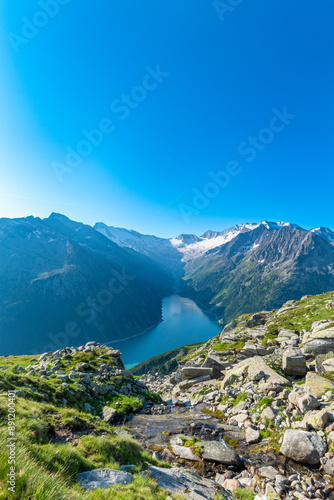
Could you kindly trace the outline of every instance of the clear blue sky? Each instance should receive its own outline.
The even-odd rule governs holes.
[[[4,0],[1,4],[0,72],[0,131],[1,157],[0,217],[15,217],[31,215],[46,217],[53,211],[64,213],[71,218],[91,224],[97,221],[163,236],[173,236],[183,232],[200,234],[208,228],[218,230],[243,221],[289,220],[308,228],[321,225],[333,228],[333,168],[334,4],[332,0],[316,3],[310,0],[241,0],[237,6],[217,12],[211,1],[101,0],[94,2],[90,0]],[[104,133],[101,144],[89,146],[91,150],[73,170],[65,163],[66,147],[75,148],[85,138],[81,132],[97,128],[106,117],[109,133]],[[231,161],[238,162],[227,185],[212,184],[211,174],[231,169]],[[193,201],[195,189],[208,192],[212,198]],[[55,161],[67,168],[66,173],[55,175]],[[276,113],[283,113],[285,107],[290,118],[274,119]],[[163,77],[149,75],[159,64]]]

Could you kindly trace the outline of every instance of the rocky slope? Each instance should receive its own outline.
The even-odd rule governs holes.
[[[30,499],[35,498],[60,500],[70,498],[137,500],[180,500],[185,497],[195,500],[252,499],[261,500],[280,499],[296,500],[334,498],[334,292],[317,296],[308,296],[297,302],[289,301],[280,309],[241,316],[226,326],[220,335],[201,345],[194,345],[147,362],[147,366],[157,368],[160,359],[164,368],[160,373],[147,371],[140,377],[124,369],[120,352],[104,345],[90,342],[80,347],[70,347],[38,356],[0,356],[0,498]],[[16,405],[16,494],[7,491],[9,427],[8,398]]]
[[[334,289],[334,246],[318,234],[289,225],[276,229],[268,228],[264,223],[251,231],[241,233],[221,247],[187,263],[185,270],[185,284],[180,291],[209,309],[213,308],[224,325],[238,314],[256,311],[260,308],[269,309],[280,307],[286,300],[299,299],[306,293],[317,294]]]
[[[137,416],[129,425],[143,434],[146,445],[159,450],[162,456],[189,466],[219,483],[236,498],[277,499],[334,498],[334,292],[318,296],[308,296],[297,302],[289,301],[281,308],[272,312],[262,311],[253,315],[243,315],[225,327],[221,335],[202,345],[188,350],[185,356],[179,358],[177,371],[163,375],[150,371],[141,377],[151,390],[159,392],[163,398],[178,409],[176,414],[161,410],[162,415]],[[154,367],[154,358],[147,363]],[[141,364],[140,372],[145,370],[145,365]]]

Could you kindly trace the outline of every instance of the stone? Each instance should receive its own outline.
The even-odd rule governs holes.
[[[185,390],[195,385],[206,381],[211,380],[211,375],[209,374],[205,375],[203,375],[193,379],[183,381],[178,386],[180,390]]]
[[[238,454],[232,449],[228,447],[224,440],[219,441],[203,441],[203,452],[202,456],[204,460],[212,461],[220,463],[226,465],[240,465],[241,460]]]
[[[306,376],[304,389],[305,388],[306,393],[310,394],[316,398],[320,398],[322,394],[326,393],[329,390],[334,389],[334,383],[322,376],[314,372],[308,372]]]
[[[153,478],[158,484],[161,487],[171,494],[176,495],[182,495],[192,500],[211,500],[218,492],[230,498],[230,496],[227,491],[222,488],[219,484],[214,481],[202,477],[194,472],[184,469],[173,468],[169,469],[161,468],[150,465],[147,466]]]
[[[328,414],[325,408],[324,410],[314,411],[309,411],[304,417],[302,423],[302,427],[304,427],[308,429],[319,430],[323,430],[326,426],[328,422]]]
[[[180,458],[192,461],[199,461],[201,460],[199,456],[195,455],[190,447],[182,446],[176,444],[172,444],[171,447],[173,452]]]
[[[310,394],[302,394],[299,398],[297,402],[297,405],[302,413],[309,412],[307,411],[313,410],[319,407],[321,405],[320,404],[315,397]]]
[[[263,410],[261,414],[261,418],[262,422],[265,422],[266,420],[267,419],[272,421],[273,419],[274,421],[277,415],[277,410],[269,406]]]
[[[265,324],[266,320],[266,316],[265,314],[257,313],[255,314],[253,314],[247,322],[247,324],[246,324],[248,328],[251,328]]]
[[[299,348],[294,347],[290,347],[283,352],[282,361],[282,368],[285,373],[289,375],[296,376],[305,376],[307,370],[306,365],[306,357]]]
[[[94,469],[94,470],[78,474],[78,480],[81,486],[87,490],[93,490],[97,488],[101,488],[105,489],[116,484],[130,484],[133,480],[133,476],[129,473],[116,470],[108,469]]]
[[[248,445],[256,443],[260,440],[260,431],[258,430],[256,430],[251,427],[247,427],[246,430],[246,441]]]
[[[116,410],[113,408],[106,406],[104,406],[102,412],[103,418],[107,423],[111,423],[114,419],[116,415]]]
[[[328,474],[334,476],[334,458],[327,460],[327,461],[323,466],[324,471]]]
[[[300,389],[295,389],[289,393],[288,398],[289,403],[290,403],[295,406],[297,406],[299,398],[302,397],[303,394],[306,394]]]
[[[272,480],[276,480],[275,479],[278,474],[278,470],[271,466],[263,466],[257,470],[257,473],[261,476]]]
[[[283,386],[291,386],[291,382],[287,379],[278,374],[267,365],[263,359],[259,356],[255,356],[252,358],[248,358],[234,365],[231,369],[227,371],[226,375],[221,385],[223,390],[232,385],[245,381],[243,379],[250,380],[256,374],[263,370],[264,374],[264,378],[266,383],[277,384]]]
[[[207,357],[201,367],[210,368],[213,370],[212,374],[213,378],[218,378],[222,376],[222,371],[224,370],[232,364],[229,362],[225,362],[220,360],[219,356],[213,353],[209,352],[207,356]]]
[[[223,487],[227,490],[232,492],[239,488],[241,486],[238,480],[234,479],[225,479],[225,480],[223,483]]]
[[[231,411],[232,415],[236,415],[240,413],[242,411],[248,408],[249,404],[243,401],[241,401],[234,407],[233,407]]]
[[[307,355],[314,357],[319,354],[325,354],[330,351],[334,350],[334,330],[333,321],[322,320],[313,323],[311,331],[304,334],[302,339],[303,351]]]
[[[211,377],[213,370],[212,368],[204,367],[186,367],[182,368],[182,379],[185,380],[193,379],[205,375],[210,375],[210,378]]]
[[[298,462],[310,465],[318,465],[321,457],[326,453],[326,446],[320,436],[312,432],[288,429],[285,433],[280,451],[283,455]]]

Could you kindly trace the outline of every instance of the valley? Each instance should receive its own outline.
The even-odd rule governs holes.
[[[308,231],[295,224],[287,222],[268,222],[240,224],[222,231],[206,231],[202,236],[184,234],[168,239],[98,223],[94,227],[70,220],[66,216],[54,213],[46,219],[30,217],[18,219],[0,219],[0,354],[38,353],[84,343],[88,341],[111,342],[133,337],[136,345],[140,342],[136,336],[157,327],[163,339],[172,339],[173,335],[178,337],[177,343],[164,341],[161,351],[208,338],[212,330],[200,337],[195,330],[188,336],[189,328],[176,329],[172,335],[163,319],[163,301],[176,292],[181,296],[192,301],[203,311],[210,311],[223,327],[239,314],[280,307],[286,300],[296,300],[308,293],[317,294],[334,289],[334,234],[330,229],[319,227]],[[158,352],[151,350],[149,356]]]

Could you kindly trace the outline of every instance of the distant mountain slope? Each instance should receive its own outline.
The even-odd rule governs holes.
[[[108,226],[100,222],[100,223],[95,224],[94,229],[122,248],[129,248],[149,257],[157,262],[169,271],[181,273],[183,267],[180,254],[170,240],[150,235],[144,235],[132,230],[130,230]]]
[[[88,340],[109,341],[139,333],[161,320],[161,299],[172,292],[173,278],[150,259],[133,251],[121,248],[89,226],[74,222],[58,214],[52,214],[48,220],[30,217],[23,219],[0,219],[0,353],[40,352],[70,345],[78,345]]]
[[[240,224],[224,231],[207,231],[201,236],[182,234],[176,238],[164,239],[98,223],[93,227],[75,222],[60,214],[52,214],[47,220],[31,217],[19,219],[0,219],[0,354],[55,350],[69,344],[78,345],[88,340],[110,341],[139,333],[161,320],[162,298],[172,293],[177,281],[182,294],[209,308],[214,308],[224,324],[239,313],[258,311],[258,309],[279,307],[288,299],[299,299],[302,295],[322,293],[334,288],[334,234],[330,229],[321,227],[307,231],[294,224],[282,222],[268,222]]]
[[[299,299],[306,294],[317,294],[334,289],[334,247],[324,239],[313,232],[304,230],[292,225],[283,225],[274,230],[266,224],[261,224],[251,231],[240,233],[228,243],[188,263],[185,269],[185,281],[183,293],[210,308],[214,308],[224,324],[240,313],[254,312],[260,309],[270,309],[279,307],[288,299]]]

